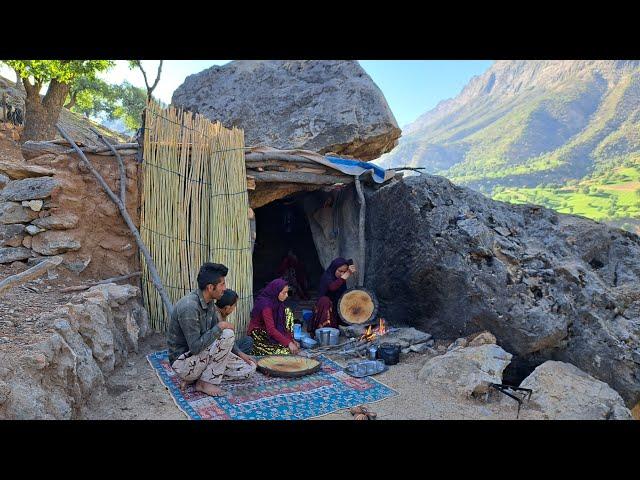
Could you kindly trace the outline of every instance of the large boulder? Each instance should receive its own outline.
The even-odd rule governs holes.
[[[617,390],[631,407],[640,399],[640,240],[637,235],[580,217],[560,214],[534,205],[512,205],[495,201],[469,189],[457,186],[442,177],[422,175],[390,184],[367,194],[367,257],[365,286],[376,292],[380,306],[380,314],[395,324],[410,325],[439,337],[455,339],[482,330],[489,330],[501,345],[515,356],[512,362],[526,366],[520,380],[543,361],[552,359],[570,362]]]
[[[394,148],[401,133],[396,121],[381,91],[357,61],[282,61],[234,61],[222,66],[214,66],[197,74],[188,76],[183,84],[176,89],[172,98],[172,104],[199,113],[228,127],[235,126],[245,129],[245,144],[250,146],[261,144],[284,149],[306,149],[322,153],[333,152],[371,161]]]
[[[526,407],[540,411],[545,419],[574,420],[627,420],[632,419],[631,412],[625,405],[620,395],[606,384],[594,378],[573,365],[568,363],[556,361],[548,361],[537,367],[521,384],[521,387],[533,389],[533,393]]]
[[[453,394],[465,397],[475,396],[489,392],[490,383],[502,383],[502,373],[511,361],[512,355],[504,350],[499,346],[494,344],[487,344],[482,346],[464,348],[462,347],[454,349],[441,356],[436,356],[428,360],[418,374],[419,380],[425,381],[430,388],[437,388],[451,391]]]

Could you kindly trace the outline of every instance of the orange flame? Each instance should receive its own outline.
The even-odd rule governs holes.
[[[388,330],[384,319],[380,317],[378,327],[374,330],[370,324],[365,332],[360,338],[360,340],[364,340],[370,342],[374,340],[379,336],[385,335]]]

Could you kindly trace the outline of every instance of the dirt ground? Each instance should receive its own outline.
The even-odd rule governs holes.
[[[515,402],[504,402],[500,399],[491,398],[487,404],[480,400],[460,401],[429,389],[427,385],[417,379],[417,374],[428,357],[421,354],[411,353],[402,356],[401,363],[390,367],[388,371],[373,377],[379,381],[398,391],[400,395],[367,405],[371,410],[376,412],[379,420],[477,419],[515,419],[517,407]],[[127,363],[116,370],[107,382],[107,394],[92,398],[86,407],[85,419],[150,420],[183,420],[187,417],[176,407],[169,393],[161,383],[145,357],[149,353],[166,348],[164,337],[160,334],[155,333],[141,342],[138,354],[130,356]],[[353,420],[347,408],[318,418],[318,420]],[[519,418],[523,419],[529,417],[524,406]],[[346,365],[345,361],[338,357],[330,357],[339,364]]]

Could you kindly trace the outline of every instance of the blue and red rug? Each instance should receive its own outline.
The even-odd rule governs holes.
[[[188,386],[184,392],[179,389],[179,381],[169,364],[167,350],[150,354],[146,357],[162,382],[169,391],[179,409],[191,419],[226,420],[303,420],[328,414],[335,411],[363,404],[371,403],[399,394],[396,391],[370,377],[354,378],[345,373],[342,367],[324,356],[316,357],[321,363],[321,370],[314,374],[294,379],[269,377],[257,372],[249,380],[234,382],[226,382],[221,385],[227,394],[222,397],[210,397],[195,390],[193,385]]]

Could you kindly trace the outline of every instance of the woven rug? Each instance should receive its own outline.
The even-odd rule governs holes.
[[[321,370],[314,374],[295,379],[269,377],[257,372],[249,380],[229,382],[223,382],[222,387],[227,394],[222,397],[211,397],[195,390],[194,385],[188,386],[183,393],[178,387],[179,381],[169,363],[167,350],[150,354],[146,357],[162,382],[169,391],[179,409],[191,419],[226,420],[303,420],[328,414],[335,411],[363,404],[375,402],[398,394],[398,392],[370,377],[356,378],[348,376],[338,364],[323,356],[316,357],[321,363]]]

